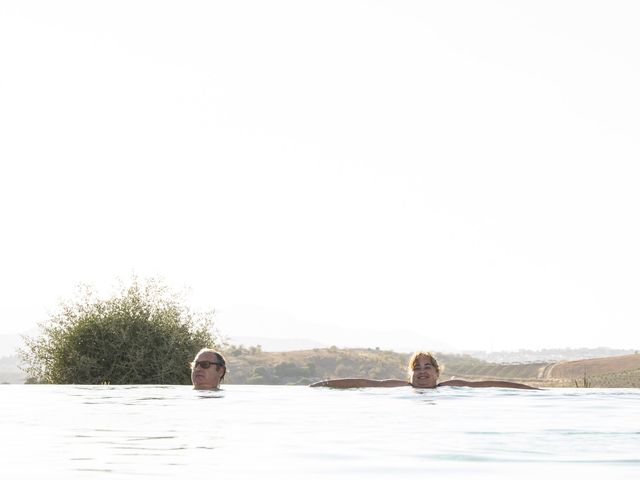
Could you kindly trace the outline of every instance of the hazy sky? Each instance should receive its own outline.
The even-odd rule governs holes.
[[[640,347],[640,64],[637,2],[541,1],[238,1],[230,2],[90,1],[0,2],[0,296],[0,334],[27,331],[82,281],[105,287],[131,275],[163,277],[174,288],[191,287],[194,307],[217,309],[219,329],[229,335],[312,338],[341,346],[382,346],[395,332],[405,336],[408,349],[445,344],[464,349],[501,349],[582,346]]]

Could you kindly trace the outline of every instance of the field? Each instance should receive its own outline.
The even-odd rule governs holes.
[[[234,346],[223,351],[229,365],[225,383],[241,384],[306,385],[323,379],[353,377],[379,379],[391,378],[407,379],[406,365],[411,354],[375,349],[339,349],[335,347],[287,352],[262,352],[259,347]],[[540,387],[627,387],[640,388],[640,354],[614,356],[573,361],[525,363],[492,363],[467,355],[436,353],[441,369],[441,381],[453,378],[469,380],[502,380],[519,382]],[[0,357],[0,383],[23,383],[26,375],[17,367],[18,357]]]
[[[359,377],[379,379],[390,378],[407,379],[406,365],[410,355],[396,352],[373,349],[318,349],[289,352],[262,352],[254,347],[247,349],[238,347],[226,353],[229,366],[228,383],[273,384],[294,384],[303,385],[329,378]],[[453,378],[472,380],[503,380],[521,382],[540,387],[640,387],[640,354],[552,363],[499,364],[486,362],[467,355],[456,355],[436,353],[441,366],[441,381]]]
[[[640,369],[640,354],[630,355],[573,361],[561,362],[554,364],[548,373],[548,377],[553,378],[571,378],[585,375],[583,374],[598,376],[616,373],[623,371]]]

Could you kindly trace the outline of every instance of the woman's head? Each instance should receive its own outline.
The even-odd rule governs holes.
[[[437,381],[440,373],[440,368],[436,359],[430,352],[418,351],[413,354],[408,363],[408,372],[411,385],[417,388],[433,388],[437,385]]]

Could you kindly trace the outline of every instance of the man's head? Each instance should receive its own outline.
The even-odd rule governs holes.
[[[191,364],[191,378],[195,389],[218,389],[221,380],[225,377],[226,372],[226,364],[224,359],[221,354],[212,349],[204,348],[198,352]]]

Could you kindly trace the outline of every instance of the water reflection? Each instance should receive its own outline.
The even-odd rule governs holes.
[[[533,465],[546,468],[570,467],[564,474],[593,478],[599,466],[608,468],[607,478],[621,478],[629,468],[637,468],[640,445],[640,397],[637,390],[611,392],[579,391],[509,392],[499,389],[446,388],[434,390],[392,389],[337,391],[292,387],[227,386],[219,391],[194,391],[190,387],[18,386],[1,390],[0,436],[3,446],[3,478],[30,477],[44,474],[77,478],[108,473],[110,478],[174,477],[209,473],[215,465],[216,474],[238,479],[268,473],[279,478],[309,478],[383,477],[384,473],[422,479],[426,468],[438,478],[459,478],[487,467],[487,478],[537,478],[532,471],[501,470],[503,465]],[[220,401],[193,403],[211,399]]]

